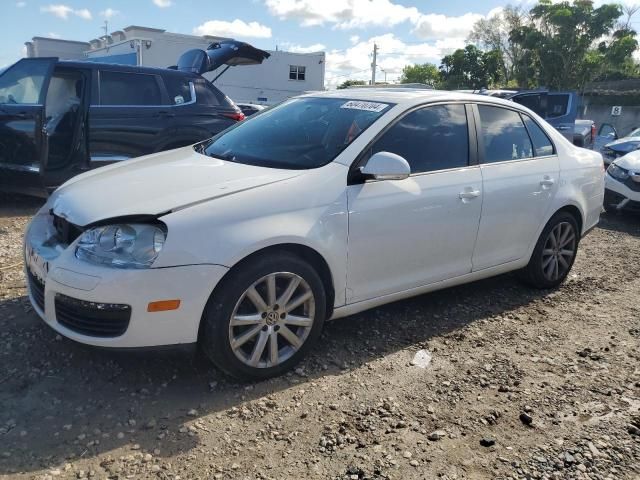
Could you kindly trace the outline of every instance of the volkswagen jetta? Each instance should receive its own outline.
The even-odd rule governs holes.
[[[72,179],[58,189],[30,223],[25,237],[25,262],[30,298],[36,312],[56,331],[76,341],[103,347],[143,347],[197,342],[219,369],[243,378],[263,378],[282,373],[302,358],[318,337],[325,320],[339,318],[392,301],[516,270],[533,287],[552,288],[560,284],[572,267],[581,237],[598,222],[603,200],[603,163],[600,154],[575,147],[541,118],[523,106],[497,98],[448,92],[389,89],[365,89],[311,94],[289,100],[202,143],[90,171]]]

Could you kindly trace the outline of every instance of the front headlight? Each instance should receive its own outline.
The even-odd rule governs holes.
[[[81,235],[75,252],[76,258],[91,263],[118,268],[149,268],[162,250],[166,237],[166,230],[163,225],[139,224],[117,224],[91,228]]]
[[[618,180],[623,181],[627,180],[629,178],[629,174],[628,170],[624,169],[625,168],[620,167],[614,163],[613,163],[608,166],[607,172],[610,176]]]

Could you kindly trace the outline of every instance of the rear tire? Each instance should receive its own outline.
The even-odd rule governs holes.
[[[326,313],[326,293],[320,276],[308,263],[293,254],[283,252],[256,258],[232,270],[210,297],[204,313],[200,346],[205,354],[219,369],[232,376],[245,380],[260,380],[280,375],[290,369],[304,357],[321,333]]]
[[[578,224],[574,216],[568,212],[562,211],[555,214],[549,221],[543,230],[537,242],[528,265],[519,272],[521,279],[531,286],[542,289],[554,288],[561,284],[565,279],[572,267],[577,253],[580,236]]]

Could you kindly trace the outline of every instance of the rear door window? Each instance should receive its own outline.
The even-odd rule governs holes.
[[[565,116],[568,113],[570,96],[567,94],[549,94],[547,98],[547,113],[546,118],[553,118]]]
[[[531,158],[534,156],[533,146],[519,113],[504,108],[484,105],[478,105],[481,128],[481,138],[484,145],[484,163],[491,163]]]
[[[547,94],[520,94],[522,95],[517,95],[512,98],[512,102],[513,101],[528,108],[543,118],[545,118],[547,113],[546,111],[547,105]]]
[[[162,105],[162,96],[157,75],[122,72],[106,71],[100,71],[100,101],[101,105],[125,106],[147,106]]]
[[[191,87],[192,83],[191,79],[172,75],[163,76],[167,90],[170,104],[175,105],[180,105],[192,102],[194,99],[192,98]]]
[[[467,121],[465,107],[461,104],[453,105],[439,105],[422,108],[406,115],[397,122],[376,141],[372,148],[371,154],[383,151],[394,153],[406,159],[410,166],[413,174],[467,166],[469,158],[469,147]]]
[[[535,156],[546,156],[554,154],[554,148],[549,138],[543,130],[529,116],[522,114],[522,117],[526,126],[534,147]]]

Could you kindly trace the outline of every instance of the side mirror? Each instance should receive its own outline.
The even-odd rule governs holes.
[[[366,163],[360,170],[363,175],[378,180],[402,180],[408,178],[411,172],[408,162],[402,157],[393,153],[383,151],[373,154]]]

